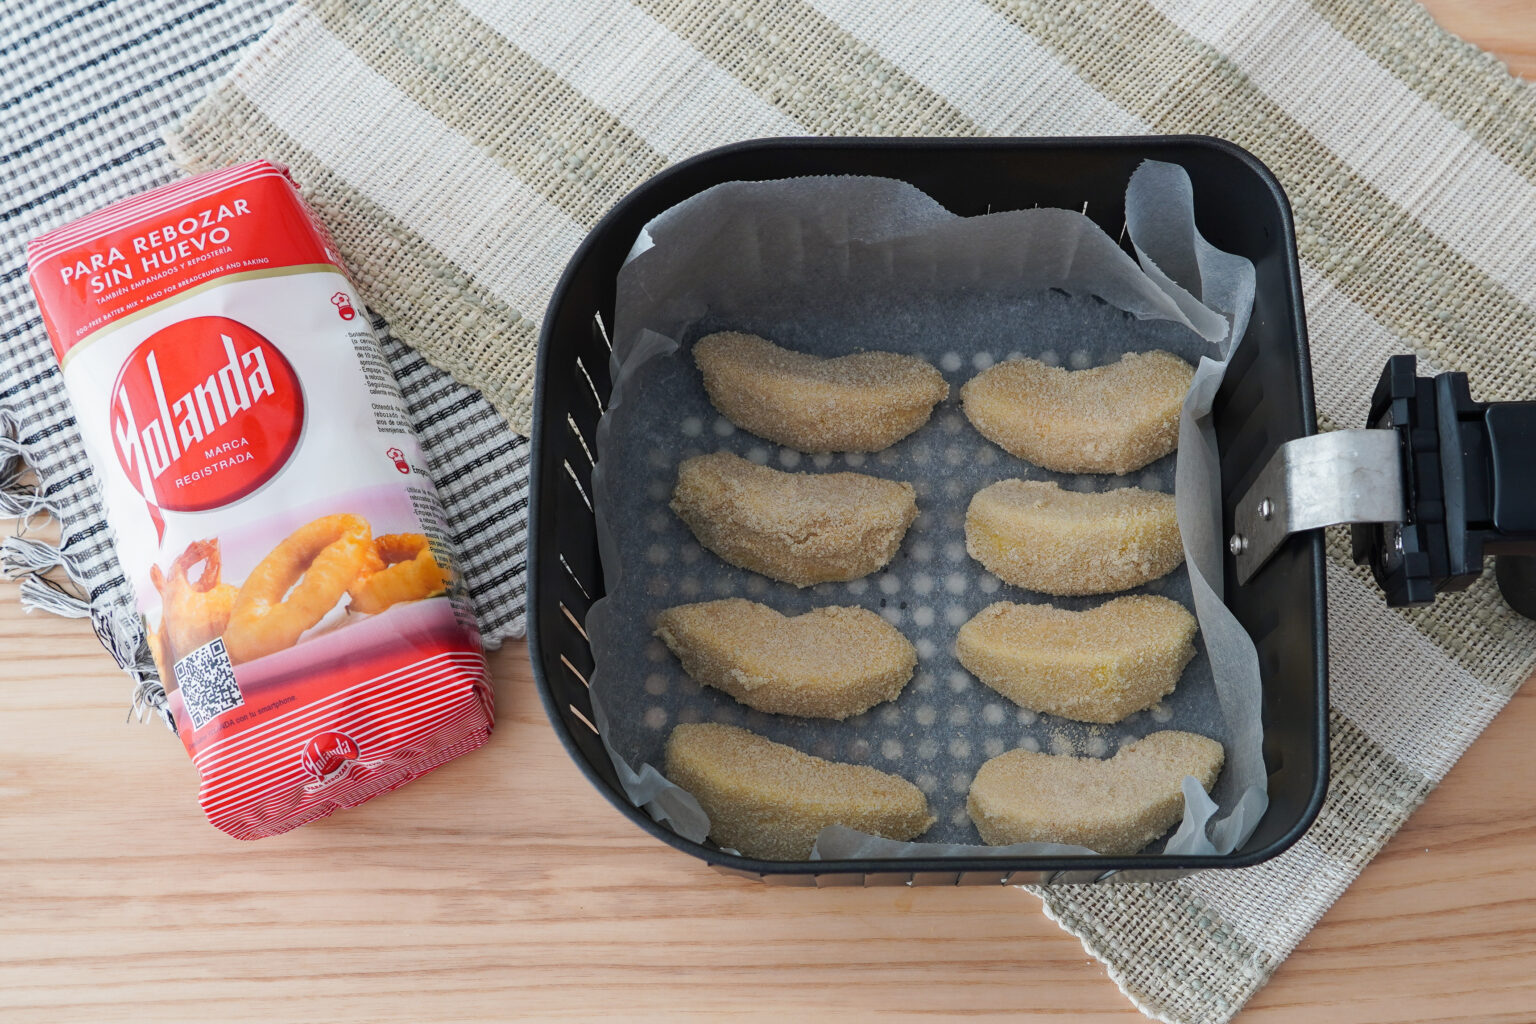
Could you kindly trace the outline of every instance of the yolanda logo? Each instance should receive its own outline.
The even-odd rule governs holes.
[[[185,320],[158,331],[139,345],[126,360],[111,391],[111,432],[120,464],[133,485],[151,504],[175,511],[201,511],[226,505],[253,492],[278,472],[291,455],[303,430],[304,400],[295,371],[275,345],[247,326],[227,317],[209,316]]]
[[[323,781],[328,779],[360,759],[360,749],[355,741],[345,734],[338,732],[325,732],[312,737],[305,746],[301,756],[301,763],[306,771]]]

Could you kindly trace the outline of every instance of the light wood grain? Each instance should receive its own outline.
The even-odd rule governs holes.
[[[521,643],[495,655],[500,724],[491,745],[392,795],[280,838],[240,844],[207,827],[195,806],[195,777],[179,744],[158,725],[124,725],[125,685],[84,623],[22,613],[11,585],[0,588],[0,843],[0,1017],[7,1021],[315,1021],[788,1019],[905,1019],[925,1016],[1099,1022],[1141,1020],[1077,943],[1044,918],[1034,897],[1015,889],[786,890],[723,878],[633,829],[587,785],[559,746],[536,699]],[[1515,701],[1241,1018],[1245,1022],[1531,1021],[1536,995],[1536,689]]]
[[[1530,78],[1536,74],[1536,5],[1529,0],[1424,0],[1424,5],[1443,28],[1492,53],[1503,61],[1513,73],[1523,78]]]

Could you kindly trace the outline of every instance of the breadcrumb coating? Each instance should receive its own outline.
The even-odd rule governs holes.
[[[1059,472],[1122,474],[1136,470],[1177,449],[1179,413],[1193,378],[1193,368],[1183,360],[1165,351],[1126,354],[1117,362],[1080,370],[1069,370],[1026,358],[1007,361],[982,372],[965,384],[961,391],[964,412],[979,432],[1009,452],[1042,467]]]
[[[799,587],[860,578],[888,564],[918,512],[913,485],[850,472],[818,474],[784,472],[764,467],[724,451],[686,459],[680,466],[670,507],[690,528],[701,543],[729,563]]]
[[[1011,479],[990,485],[973,496],[965,519],[967,553],[1007,583],[1051,595],[1068,596],[1110,593],[1142,585],[1177,568],[1184,560],[1173,495],[1131,487],[1102,492],[1068,492],[1052,482]]]
[[[771,860],[807,860],[820,830],[834,824],[895,840],[913,840],[935,822],[922,791],[906,780],[869,767],[823,760],[740,728],[711,723],[677,725],[666,745],[665,772],[667,778],[693,795],[711,820],[710,836],[723,847],[732,848],[749,857]]]
[[[1071,611],[1044,604],[994,603],[960,628],[955,649],[962,664],[985,684],[1024,708],[1091,723],[1110,724],[1151,706],[1173,690],[1195,652],[1196,618],[1178,602],[1152,594],[1121,597],[1086,611]]]
[[[695,681],[720,689],[747,706],[768,713],[841,720],[897,697],[912,677],[917,663],[917,651],[904,635],[873,611],[856,607],[820,607],[792,618],[750,600],[735,598],[672,607],[659,614],[656,631]]]
[[[986,844],[999,846],[1023,842],[1049,842],[1084,846],[1104,855],[1135,854],[1181,820],[1185,804],[1181,789],[1183,777],[1192,774],[1209,793],[1219,775],[1225,755],[1220,742],[1182,731],[1161,731],[1131,743],[1107,760],[1047,754],[1017,748],[985,762],[970,787],[967,810]]]
[[[928,421],[934,405],[948,397],[949,387],[938,370],[921,358],[882,351],[863,351],[830,359],[787,349],[758,336],[734,331],[708,335],[695,344],[693,354],[713,406],[734,424],[771,441],[809,453],[881,450],[912,433]]]

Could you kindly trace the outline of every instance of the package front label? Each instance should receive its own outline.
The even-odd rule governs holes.
[[[202,776],[202,803],[214,824],[244,839],[275,834],[387,790],[483,742],[491,727],[491,698],[473,615],[455,569],[451,538],[399,391],[338,257],[281,168],[259,162],[190,179],[108,208],[37,240],[29,247],[31,278],[62,365],[64,378],[181,737]]]
[[[273,343],[245,323],[226,316],[201,316],[175,322],[140,342],[124,361],[111,392],[110,434],[121,469],[148,502],[178,511],[206,511],[232,504],[272,478],[288,462],[302,432],[305,415],[302,389],[292,364]]]

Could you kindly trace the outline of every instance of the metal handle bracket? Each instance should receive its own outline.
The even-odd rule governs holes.
[[[1331,525],[1361,523],[1402,523],[1406,515],[1399,435],[1392,429],[1359,429],[1328,432],[1294,439],[1280,446],[1234,509],[1234,532],[1228,546],[1235,558],[1238,582],[1245,585],[1292,534]]]

